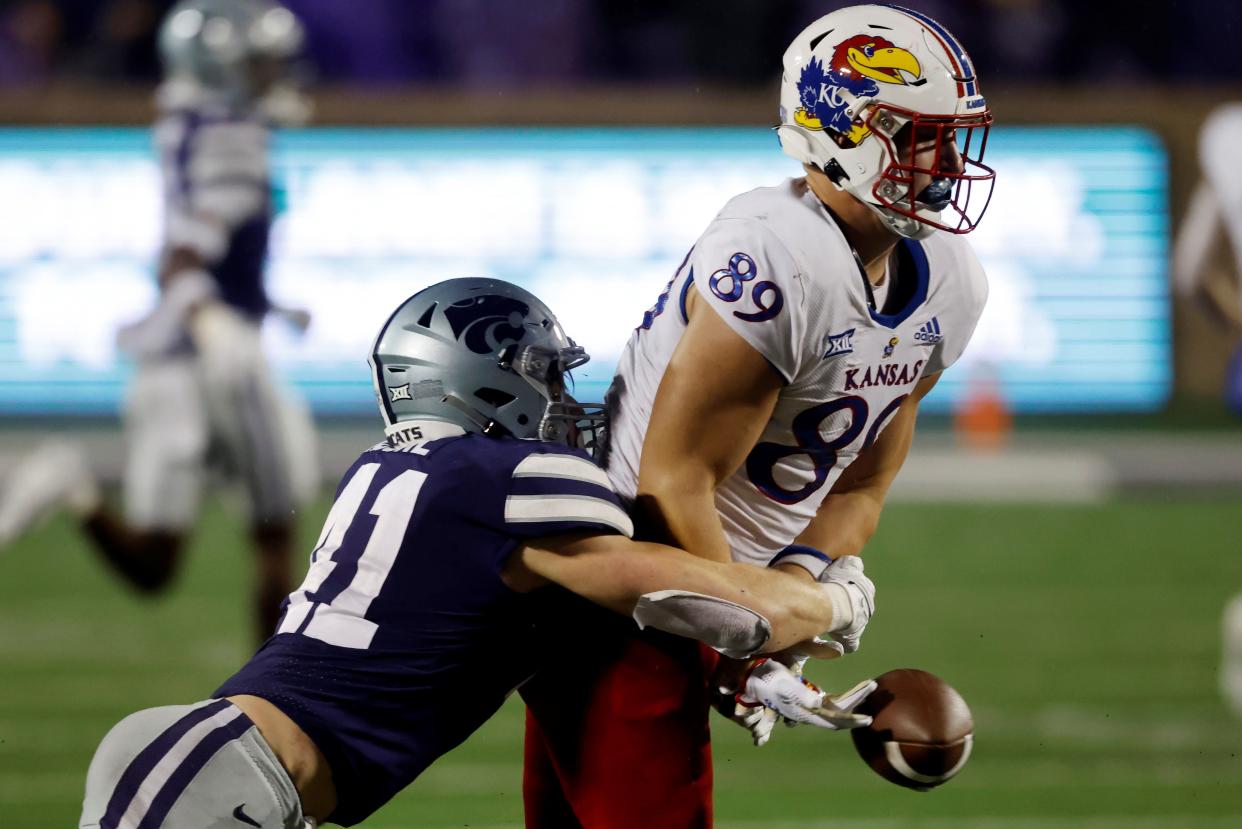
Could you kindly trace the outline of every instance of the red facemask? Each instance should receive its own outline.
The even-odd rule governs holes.
[[[872,193],[878,203],[895,213],[955,234],[965,234],[976,228],[990,201],[996,172],[982,162],[992,118],[990,111],[960,116],[940,116],[926,115],[886,104],[876,104],[865,120],[873,133],[887,147],[889,162],[873,186]],[[900,132],[890,137],[893,130],[883,128],[887,125],[909,122],[908,139]],[[917,155],[930,154],[932,167],[915,164],[916,146],[925,147]],[[928,183],[916,189],[916,177],[926,177]]]

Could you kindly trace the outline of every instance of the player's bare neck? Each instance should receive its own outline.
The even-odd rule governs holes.
[[[887,265],[900,237],[887,228],[874,212],[851,197],[847,197],[849,201],[843,216],[833,206],[828,207],[833,213],[844,236],[858,256],[871,283],[876,286],[883,281],[888,270]]]
[[[847,193],[836,189],[821,172],[808,168],[807,175],[808,186],[829,212],[862,264],[869,280],[875,286],[884,280],[889,259],[899,239],[883,222],[875,212]]]

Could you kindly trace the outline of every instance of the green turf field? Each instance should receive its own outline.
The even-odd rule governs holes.
[[[848,736],[780,728],[766,748],[753,749],[742,731],[716,718],[718,824],[729,829],[894,829],[906,827],[1145,829],[1212,829],[1242,826],[1242,726],[1229,718],[1215,691],[1220,611],[1227,597],[1242,589],[1242,501],[1235,496],[1208,502],[1153,498],[1102,506],[891,506],[869,553],[869,571],[878,585],[878,611],[861,652],[811,676],[835,688],[897,666],[931,669],[957,686],[975,710],[976,752],[962,775],[940,791],[922,795],[898,789],[874,776],[855,756]],[[183,577],[173,594],[156,602],[141,601],[115,584],[67,522],[52,523],[0,555],[0,828],[58,829],[75,826],[85,770],[95,745],[114,721],[138,707],[199,701],[248,654],[247,557],[236,521],[216,510],[205,521]],[[520,826],[520,706],[512,703],[482,731],[366,824],[373,829]],[[317,532],[318,515],[307,515],[307,536]]]

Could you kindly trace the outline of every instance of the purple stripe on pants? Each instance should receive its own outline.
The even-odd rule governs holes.
[[[209,732],[189,754],[173,773],[152,801],[146,814],[138,825],[138,829],[158,829],[177,800],[210,759],[227,743],[238,738],[253,726],[253,722],[239,711],[237,718]]]
[[[106,811],[100,823],[100,829],[115,829],[137,793],[140,786],[158,763],[177,742],[193,727],[232,705],[226,700],[219,700],[191,711],[169,727],[136,756],[120,777]]]

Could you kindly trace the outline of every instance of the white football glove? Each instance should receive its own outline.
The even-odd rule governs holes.
[[[863,561],[859,556],[847,555],[836,559],[828,566],[820,577],[820,582],[833,601],[835,614],[842,618],[826,635],[840,644],[846,653],[852,653],[858,650],[860,639],[875,609],[875,586],[865,574]]]
[[[721,710],[725,717],[749,731],[755,746],[760,747],[766,744],[770,738],[779,716],[775,710],[766,707],[759,703],[745,704],[737,700],[737,695],[730,695],[729,699],[733,706],[732,712]]]
[[[751,670],[746,680],[745,689],[738,699],[741,704],[759,704],[794,723],[808,724],[831,730],[841,730],[870,725],[872,718],[868,715],[854,713],[853,709],[863,701],[877,686],[874,680],[866,680],[845,693],[831,697],[784,665],[774,660],[762,660]]]
[[[762,746],[769,740],[778,717],[776,712],[757,703],[743,704],[739,699],[752,664],[748,662],[740,662],[730,659],[721,659],[712,680],[715,691],[713,695],[713,705],[722,716],[747,730],[756,746]]]
[[[758,747],[764,745],[770,738],[776,724],[781,719],[777,711],[757,703],[744,703],[739,701],[735,703],[736,715],[742,719],[734,719],[751,731],[753,742]],[[802,679],[805,665],[809,659],[808,654],[791,649],[778,656],[770,657],[781,662],[798,678]],[[828,645],[840,655],[843,651],[842,646],[835,642],[824,642],[817,637],[815,642]],[[797,725],[794,721],[785,719],[786,726]]]

